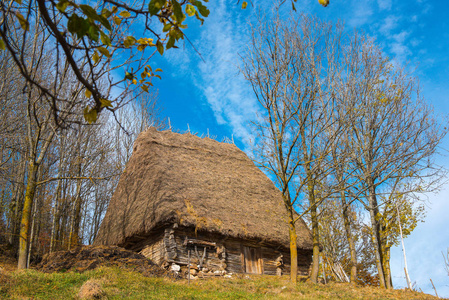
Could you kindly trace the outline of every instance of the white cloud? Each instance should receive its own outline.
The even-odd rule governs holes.
[[[393,39],[398,43],[404,43],[406,39],[410,34],[411,33],[407,31],[403,31],[399,33],[392,36]]]
[[[399,17],[391,15],[385,18],[383,24],[380,26],[379,31],[383,34],[387,36],[389,36],[390,35],[392,30],[394,30],[398,25],[399,21]]]
[[[390,0],[377,0],[378,5],[380,10],[390,10],[392,6],[392,1]]]
[[[251,132],[248,128],[247,123],[251,120],[255,118],[258,106],[250,88],[242,76],[238,74],[238,70],[239,58],[238,53],[245,44],[247,37],[245,34],[247,25],[242,23],[232,15],[232,10],[228,6],[229,1],[223,0],[211,6],[211,16],[209,21],[209,26],[202,32],[201,36],[202,46],[200,52],[204,54],[205,63],[200,63],[198,76],[201,78],[197,82],[197,87],[201,89],[207,102],[210,106],[218,123],[228,125],[231,129],[235,137],[242,139],[246,145],[251,137]]]
[[[414,47],[416,47],[421,44],[422,41],[420,39],[416,38],[412,38],[410,41],[410,44]]]
[[[350,13],[349,21],[348,22],[351,27],[359,27],[364,25],[370,21],[370,17],[373,15],[373,11],[371,3],[371,1],[364,1],[366,2],[359,1],[355,1],[357,2],[353,2],[352,9],[349,13]]]

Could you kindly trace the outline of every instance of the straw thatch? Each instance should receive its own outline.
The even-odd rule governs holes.
[[[285,218],[286,212],[280,192],[266,175],[258,169],[246,155],[233,144],[221,143],[208,138],[202,138],[189,134],[180,134],[169,131],[160,132],[152,127],[139,135],[135,143],[132,156],[118,184],[96,238],[94,244],[106,244],[125,245],[136,236],[149,236],[154,229],[170,224],[176,223],[182,226],[193,226],[198,231],[205,231],[232,237],[278,244],[288,248],[289,244],[288,226]],[[297,224],[298,248],[312,249],[312,241],[310,231],[302,219]]]

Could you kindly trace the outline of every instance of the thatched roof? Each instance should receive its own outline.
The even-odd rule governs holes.
[[[182,226],[193,226],[199,231],[218,233],[222,235],[275,243],[289,248],[288,226],[285,218],[286,212],[280,192],[263,172],[259,170],[247,156],[233,144],[221,143],[208,138],[202,138],[189,134],[181,134],[150,128],[139,135],[134,145],[134,150],[112,198],[94,244],[106,244],[125,245],[136,236],[147,236],[155,229],[167,224],[176,223]],[[298,248],[311,249],[312,245],[311,233],[302,219],[297,222]]]

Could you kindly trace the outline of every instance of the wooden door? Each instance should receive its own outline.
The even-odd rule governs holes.
[[[261,253],[261,249],[252,247],[243,246],[242,249],[242,262],[245,273],[258,274],[263,274],[263,259]]]

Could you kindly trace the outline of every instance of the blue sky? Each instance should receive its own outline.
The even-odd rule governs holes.
[[[163,109],[163,116],[169,118],[172,127],[182,132],[186,130],[189,123],[190,130],[199,134],[209,134],[220,142],[224,137],[233,138],[237,146],[249,152],[248,141],[252,135],[247,123],[256,117],[259,108],[250,87],[238,72],[239,54],[245,49],[249,31],[247,22],[253,17],[254,8],[249,5],[246,10],[241,10],[235,1],[218,0],[209,2],[211,13],[203,26],[199,27],[196,21],[192,23],[186,33],[203,58],[204,62],[188,43],[178,49],[170,50],[152,62],[164,70],[162,80],[153,82],[159,90],[159,101]],[[441,121],[447,123],[449,108],[449,1],[445,0],[332,0],[327,9],[320,6],[316,0],[297,0],[296,10],[318,16],[324,20],[343,21],[347,31],[358,29],[373,37],[389,57],[399,65],[406,66],[420,81],[423,95],[433,106]],[[428,293],[434,294],[430,281],[432,279],[440,296],[449,297],[449,276],[445,271],[441,252],[449,248],[449,219],[447,215],[449,208],[449,185],[445,185],[440,193],[428,195],[426,202],[428,208],[426,220],[405,241],[410,277],[417,287]],[[391,261],[393,279],[396,289],[405,286],[401,248],[393,248]],[[268,9],[272,1],[252,1]],[[448,158],[443,156],[437,161],[449,168]],[[442,147],[449,150],[449,141],[447,137],[443,142]],[[285,7],[289,11],[290,5],[287,0]]]

